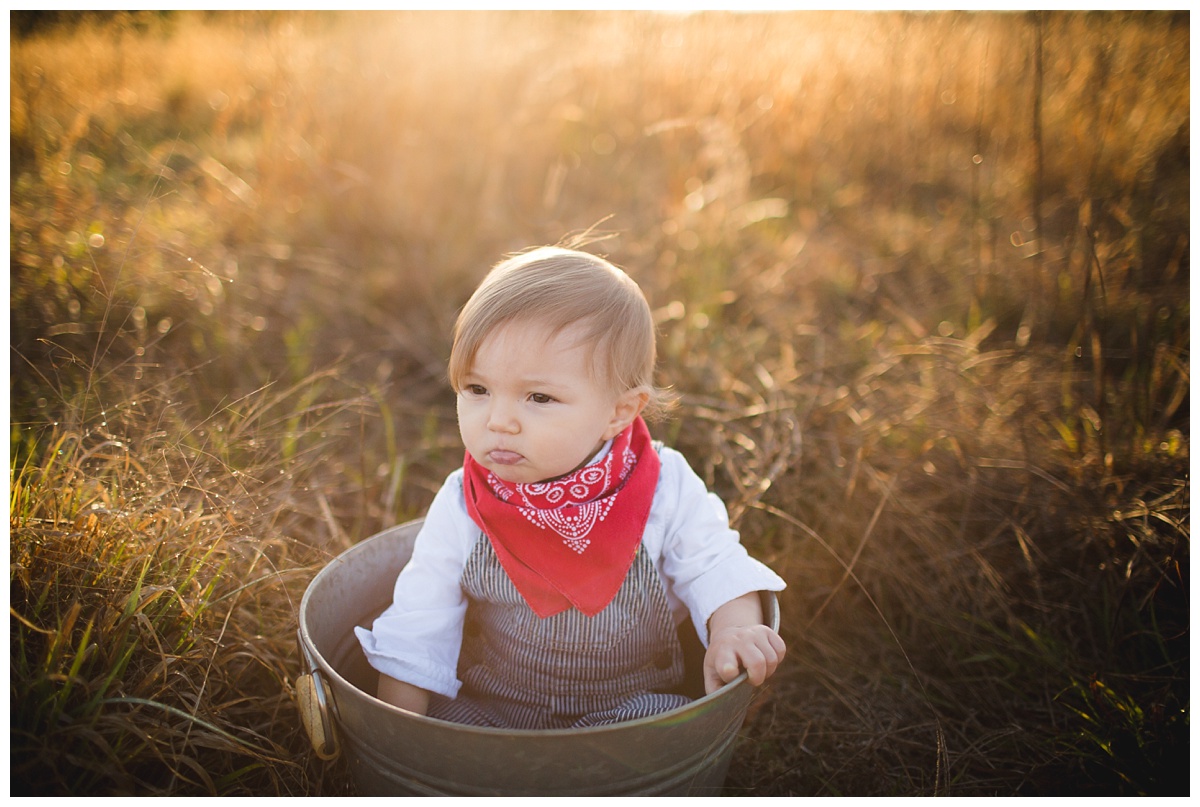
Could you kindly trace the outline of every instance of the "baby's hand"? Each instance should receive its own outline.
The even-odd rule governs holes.
[[[761,607],[757,592],[752,592],[726,603],[716,610],[709,621],[709,644],[704,661],[704,676],[706,693],[712,693],[736,677],[741,669],[745,669],[752,684],[758,686],[774,673],[786,652],[785,644],[776,632],[763,624]]]
[[[744,667],[752,684],[758,686],[774,673],[786,652],[785,644],[776,632],[762,624],[746,626],[726,627],[714,632],[711,636],[704,662],[704,676],[706,693],[712,693],[735,678]]]

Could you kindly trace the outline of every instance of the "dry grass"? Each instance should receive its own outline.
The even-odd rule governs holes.
[[[783,608],[790,659],[752,714],[729,776],[730,792],[766,795],[1186,793],[1188,740],[1189,36],[1186,14],[894,14],[660,15],[625,13],[60,14],[59,24],[11,39],[11,553],[13,791],[46,794],[336,794],[348,787],[346,767],[319,763],[308,750],[292,704],[295,611],[307,580],[342,547],[421,512],[461,454],[443,373],[453,316],[486,267],[504,252],[594,228],[607,237],[594,245],[640,280],[660,320],[662,380],[683,396],[678,416],[654,430],[682,450],[728,503],[746,542],[792,583]]]

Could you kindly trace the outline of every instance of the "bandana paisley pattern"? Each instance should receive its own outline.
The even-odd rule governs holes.
[[[619,468],[613,469],[617,464],[616,445],[600,462],[585,467],[563,479],[537,483],[508,485],[489,472],[487,480],[492,492],[500,499],[514,505],[529,522],[540,529],[551,531],[562,537],[565,546],[581,555],[590,544],[589,535],[599,522],[603,522],[618,499],[619,490],[603,495],[612,488],[614,479],[625,480],[637,464],[637,456],[627,444],[620,453]]]

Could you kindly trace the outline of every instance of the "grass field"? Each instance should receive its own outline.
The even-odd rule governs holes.
[[[48,795],[335,795],[350,787],[345,761],[323,763],[311,752],[294,704],[296,611],[307,582],[334,554],[388,526],[420,515],[462,454],[444,368],[454,315],[487,268],[506,252],[582,234],[642,284],[660,323],[660,381],[680,393],[681,407],[653,433],[681,450],[727,503],[746,544],[791,583],[781,603],[789,660],[755,704],[736,749],[727,792],[740,795],[1180,795],[1190,792],[1190,551],[1190,21],[1187,13],[900,13],[678,14],[565,12],[33,14],[10,13],[10,619],[11,793]]]

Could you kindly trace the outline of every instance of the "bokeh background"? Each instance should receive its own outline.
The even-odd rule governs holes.
[[[324,764],[311,753],[294,705],[296,609],[307,582],[339,550],[421,512],[462,454],[444,370],[454,315],[488,267],[514,249],[569,240],[607,256],[642,284],[660,326],[660,382],[681,394],[678,410],[651,430],[682,451],[726,502],[747,546],[791,581],[782,605],[789,660],[757,700],[736,749],[727,792],[745,795],[1186,795],[1189,785],[1190,16],[1186,13],[695,13],[522,12],[10,13],[10,621],[11,789],[14,794],[335,795],[349,787],[344,761]]]

